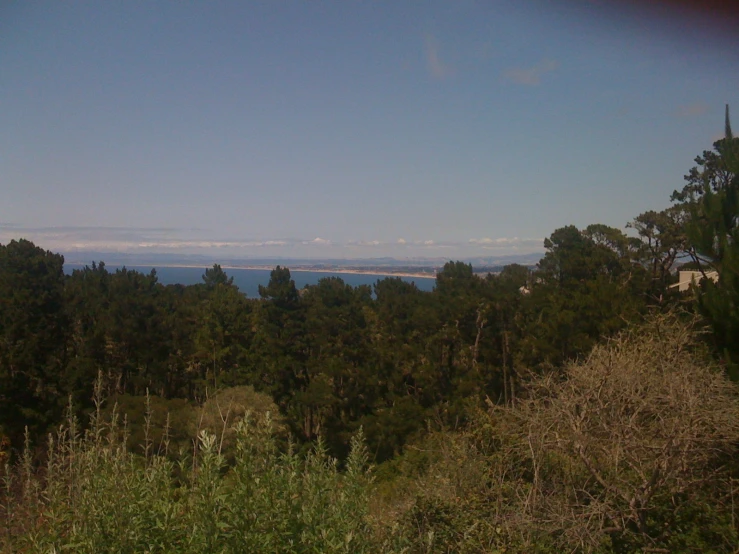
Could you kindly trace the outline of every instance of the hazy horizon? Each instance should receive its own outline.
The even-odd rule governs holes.
[[[441,267],[448,261],[460,261],[471,263],[476,267],[502,266],[515,263],[526,265],[534,265],[543,257],[544,251],[525,254],[502,254],[487,256],[480,256],[394,257],[390,256],[378,257],[342,257],[234,256],[207,254],[111,252],[88,250],[79,250],[70,252],[59,251],[65,258],[65,265],[83,266],[102,261],[111,266],[125,265],[129,266],[192,267],[208,267],[215,263],[228,267],[261,266],[259,267],[279,265],[303,267],[325,265],[331,267],[359,267],[363,268],[380,267],[416,267],[420,268]]]

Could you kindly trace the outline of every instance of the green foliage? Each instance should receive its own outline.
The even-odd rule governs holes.
[[[268,422],[272,434],[284,440],[287,431],[285,421],[278,408],[268,395],[256,392],[251,386],[240,386],[214,391],[203,404],[200,408],[191,412],[188,423],[189,436],[198,436],[203,430],[217,438],[217,451],[227,462],[232,463],[237,449],[237,427],[245,417],[259,425],[263,425]]]
[[[706,151],[695,160],[697,164],[685,178],[688,183],[681,192],[673,193],[673,200],[683,203],[690,211],[690,220],[687,226],[687,233],[693,258],[700,270],[706,272],[712,270],[718,272],[718,284],[707,278],[701,282],[701,292],[696,297],[699,310],[711,322],[714,343],[728,372],[735,379],[739,379],[739,279],[739,139],[732,136],[727,105],[726,116],[726,137],[714,143],[714,151]]]
[[[21,465],[18,472],[6,471],[5,527],[0,539],[2,551],[45,552],[199,552],[376,552],[367,516],[367,493],[370,480],[366,465],[369,458],[360,431],[353,439],[345,471],[339,473],[336,460],[329,457],[320,441],[304,458],[291,451],[279,452],[269,417],[252,422],[247,414],[235,426],[236,455],[233,467],[226,471],[216,436],[203,429],[197,436],[197,452],[190,462],[186,457],[175,462],[154,453],[142,457],[131,453],[120,440],[120,428],[114,412],[109,423],[94,418],[92,428],[80,437],[75,419],[51,438],[43,479],[34,475],[29,462]]]
[[[551,251],[537,272],[515,265],[483,278],[468,264],[450,261],[438,275],[436,290],[429,294],[398,278],[381,279],[374,287],[351,287],[338,278],[327,278],[298,292],[287,268],[277,267],[256,301],[245,298],[219,265],[205,271],[202,286],[161,286],[155,272],[144,274],[124,268],[110,273],[102,262],[75,271],[66,279],[32,285],[56,287],[59,322],[45,326],[38,336],[57,328],[43,346],[55,349],[55,370],[47,382],[57,383],[56,411],[44,417],[48,424],[59,420],[63,398],[70,394],[78,416],[91,410],[92,384],[101,371],[107,395],[143,398],[149,391],[154,404],[179,398],[198,405],[221,387],[250,386],[269,395],[301,445],[310,445],[321,434],[333,456],[346,457],[351,436],[360,425],[366,429],[368,444],[378,462],[399,454],[407,440],[422,431],[429,418],[443,425],[464,423],[467,406],[488,397],[501,402],[512,402],[526,372],[585,354],[602,334],[610,334],[640,309],[634,272],[621,256],[623,238],[617,230],[593,225],[583,233],[559,231],[552,236]],[[28,416],[10,410],[0,421],[12,434],[16,448]],[[552,267],[560,265],[578,277],[554,278]],[[19,396],[27,388],[16,386],[17,405],[40,406]],[[22,281],[30,277],[10,264],[7,273]],[[141,414],[140,403],[130,407],[132,414]],[[35,437],[44,428],[35,426],[31,432]],[[38,333],[29,327],[23,333]]]
[[[199,326],[195,333],[194,343],[193,364],[200,377],[195,384],[198,396],[202,398],[207,388],[215,389],[221,386],[233,386],[249,381],[249,358],[248,353],[254,334],[249,325],[250,304],[234,285],[220,283],[211,287],[208,294],[199,307]]]
[[[558,366],[579,356],[585,355],[600,339],[611,336],[629,322],[637,319],[647,306],[647,284],[642,266],[632,263],[629,240],[620,231],[601,225],[592,225],[582,232],[572,225],[556,230],[545,242],[547,252],[539,264],[531,294],[527,298],[523,312],[528,321],[525,327],[522,347],[525,364],[531,367],[545,367]]]
[[[64,379],[65,345],[69,327],[64,308],[64,293],[63,256],[38,248],[29,241],[22,239],[0,246],[0,425],[17,445],[21,439],[24,427],[28,426],[33,434],[38,434],[60,419],[66,398],[67,384]]]
[[[145,448],[150,452],[164,454],[165,449],[173,454],[192,449],[193,421],[197,418],[198,410],[192,403],[184,399],[168,399],[153,395],[137,396],[123,394],[110,397],[105,408],[101,412],[103,418],[112,419],[118,412],[126,415],[126,445],[134,454],[145,455]]]
[[[220,285],[231,287],[233,284],[233,277],[228,277],[219,264],[214,264],[212,268],[206,270],[202,277],[203,282],[208,289],[212,289]]]
[[[670,292],[668,287],[674,281],[671,271],[677,261],[685,258],[689,249],[688,240],[686,233],[686,224],[689,218],[689,214],[684,206],[677,205],[659,212],[652,210],[642,213],[626,226],[636,229],[638,236],[632,256],[642,264],[651,280],[647,290],[652,299],[659,301]]]

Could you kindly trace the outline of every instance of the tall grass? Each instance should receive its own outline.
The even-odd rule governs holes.
[[[246,417],[236,424],[236,461],[228,467],[216,436],[202,429],[197,436],[192,454],[168,457],[167,431],[160,445],[149,444],[148,434],[140,456],[126,449],[126,425],[114,411],[109,421],[101,422],[99,405],[88,431],[80,434],[78,422],[70,415],[65,425],[49,438],[45,467],[33,468],[30,444],[16,466],[5,465],[0,544],[1,552],[58,553],[144,553],[343,552],[376,552],[367,516],[369,475],[366,467],[368,458],[361,432],[354,438],[347,465],[341,472],[321,441],[305,458],[298,455],[291,447],[281,453],[274,437],[271,419]]]

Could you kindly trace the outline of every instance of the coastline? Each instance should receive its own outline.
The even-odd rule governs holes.
[[[291,272],[306,272],[336,274],[358,274],[363,275],[392,276],[412,278],[421,278],[436,279],[436,274],[431,275],[426,273],[400,272],[389,272],[372,269],[350,268],[338,268],[334,269],[326,268],[295,267],[296,268],[289,267]],[[220,266],[224,269],[273,270],[273,266]]]
[[[377,269],[345,268],[322,268],[300,267],[289,267],[291,272],[307,272],[333,274],[340,274],[374,275],[382,277],[400,277],[411,278],[432,279],[436,279],[436,274],[405,272],[382,271]],[[163,264],[151,265],[145,264],[132,264],[127,267],[182,268],[207,269],[210,267],[198,264],[168,264]],[[223,270],[235,269],[244,270],[250,270],[271,271],[275,266],[247,265],[220,265]],[[73,262],[64,262],[72,266],[84,266],[88,264]]]
[[[400,272],[385,272],[369,269],[330,269],[322,268],[318,269],[306,268],[289,268],[291,272],[308,272],[334,274],[347,274],[374,275],[388,277],[400,277],[415,278],[436,279],[436,274],[431,275],[424,273]],[[275,268],[257,267],[234,267],[233,269],[267,269],[271,270]]]

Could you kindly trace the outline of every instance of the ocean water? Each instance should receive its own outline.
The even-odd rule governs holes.
[[[297,288],[301,289],[306,285],[314,285],[322,278],[334,276],[339,277],[347,284],[355,287],[361,285],[372,285],[387,275],[377,275],[315,272],[308,271],[292,271],[291,276]],[[268,285],[271,270],[245,269],[224,269],[227,275],[233,278],[240,291],[250,298],[259,298],[258,285]],[[180,267],[156,267],[159,282],[165,285],[172,284],[190,285],[200,283],[206,268]],[[417,277],[402,277],[403,281],[414,282],[419,289],[425,291],[431,291],[435,284],[435,278]],[[153,266],[126,266],[126,268],[149,274]],[[65,264],[64,268],[66,273],[71,274],[72,270],[82,268],[82,265],[72,264]],[[106,268],[112,272],[121,267],[106,264]]]

